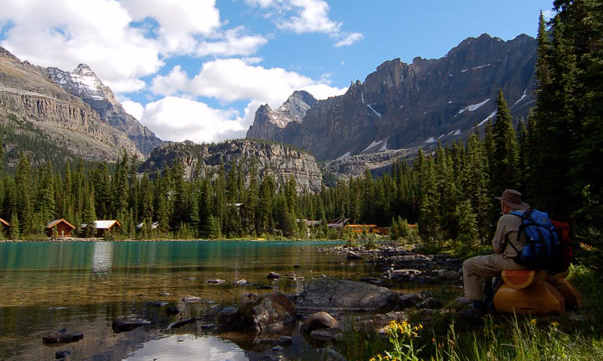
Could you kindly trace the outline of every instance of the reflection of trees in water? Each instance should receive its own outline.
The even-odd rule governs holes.
[[[95,242],[94,246],[93,261],[92,268],[93,272],[98,273],[106,273],[111,272],[112,264],[113,242]]]

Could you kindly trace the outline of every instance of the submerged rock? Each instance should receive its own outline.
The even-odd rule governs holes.
[[[166,314],[170,316],[172,315],[176,315],[180,313],[180,309],[178,307],[174,306],[168,306],[166,309]]]
[[[185,325],[193,323],[200,319],[200,317],[193,317],[191,318],[185,319],[175,322],[170,323],[164,330],[164,331],[168,331],[175,328],[181,327]]]
[[[64,351],[56,351],[55,355],[55,359],[63,359],[71,355],[71,351],[67,350],[62,350]]]
[[[115,319],[112,323],[112,329],[117,333],[129,331],[142,326],[150,325],[151,323],[150,321],[142,319]]]
[[[168,304],[168,302],[162,301],[150,301],[152,302],[148,302],[145,304],[149,307],[160,308]]]
[[[239,279],[241,280],[238,280],[232,283],[235,284],[233,285],[243,286],[248,284],[247,280],[243,279]]]
[[[225,282],[225,280],[221,279],[213,278],[215,279],[208,279],[205,281],[206,283],[215,284],[220,284]]]
[[[67,343],[76,342],[84,338],[84,335],[80,333],[67,333],[65,329],[63,329],[43,337],[43,343],[48,344],[54,344]]]
[[[365,283],[326,277],[321,277],[310,281],[296,299],[296,305],[299,310],[309,311],[330,310],[359,311],[365,311],[382,310],[397,307],[398,299],[398,294],[386,288]]]

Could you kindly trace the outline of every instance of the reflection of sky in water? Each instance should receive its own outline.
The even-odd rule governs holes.
[[[94,273],[107,273],[111,271],[112,259],[113,243],[109,242],[95,242],[94,246],[93,259],[93,263],[92,267]]]
[[[143,348],[135,351],[130,357],[125,360],[130,361],[168,360],[197,361],[246,361],[249,359],[245,355],[243,350],[230,341],[226,341],[215,337],[207,336],[199,337],[192,335],[175,335],[147,342],[143,344]]]

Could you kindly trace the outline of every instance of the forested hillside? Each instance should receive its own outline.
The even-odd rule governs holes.
[[[530,118],[515,129],[503,92],[499,91],[496,116],[481,134],[477,131],[463,143],[440,145],[433,154],[420,153],[412,164],[397,163],[392,173],[375,179],[368,173],[363,177],[342,181],[332,188],[322,188],[321,192],[298,194],[294,179],[279,185],[271,175],[260,179],[255,168],[244,178],[236,163],[220,165],[217,177],[196,176],[189,181],[184,181],[182,165],[177,164],[152,180],[145,174],[137,174],[137,161],[124,155],[112,171],[106,163],[97,163],[91,166],[68,164],[59,173],[49,164],[33,169],[28,155],[22,154],[14,176],[3,172],[0,192],[1,216],[12,224],[10,238],[23,238],[42,233],[45,223],[57,218],[65,218],[76,226],[97,219],[118,219],[124,226],[124,237],[146,237],[166,235],[178,237],[230,237],[272,235],[306,238],[306,224],[296,219],[320,220],[324,226],[314,229],[314,237],[327,237],[326,220],[343,216],[355,223],[373,223],[386,227],[402,219],[417,224],[422,241],[432,245],[448,239],[467,245],[488,244],[500,210],[494,198],[508,187],[523,191],[525,200],[534,207],[549,212],[552,217],[571,222],[577,240],[588,245],[589,252],[583,254],[593,267],[601,266],[603,181],[603,87],[603,9],[598,1],[565,2],[556,0],[557,14],[547,25],[541,15],[539,26],[537,72],[537,103]],[[159,228],[152,231],[150,224],[159,222]]]

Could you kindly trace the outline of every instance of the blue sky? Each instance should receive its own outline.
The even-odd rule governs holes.
[[[415,57],[440,58],[467,37],[477,37],[484,32],[508,41],[520,34],[536,35],[538,15],[541,10],[550,17],[553,0],[438,0],[189,0],[2,0],[3,9],[0,13],[0,44],[21,59],[37,65],[72,70],[80,63],[87,63],[105,84],[111,87],[126,109],[163,140],[206,142],[244,136],[259,105],[267,103],[275,109],[295,90],[305,89],[320,99],[344,93],[351,81],[362,80],[382,62],[398,57],[408,64]]]

